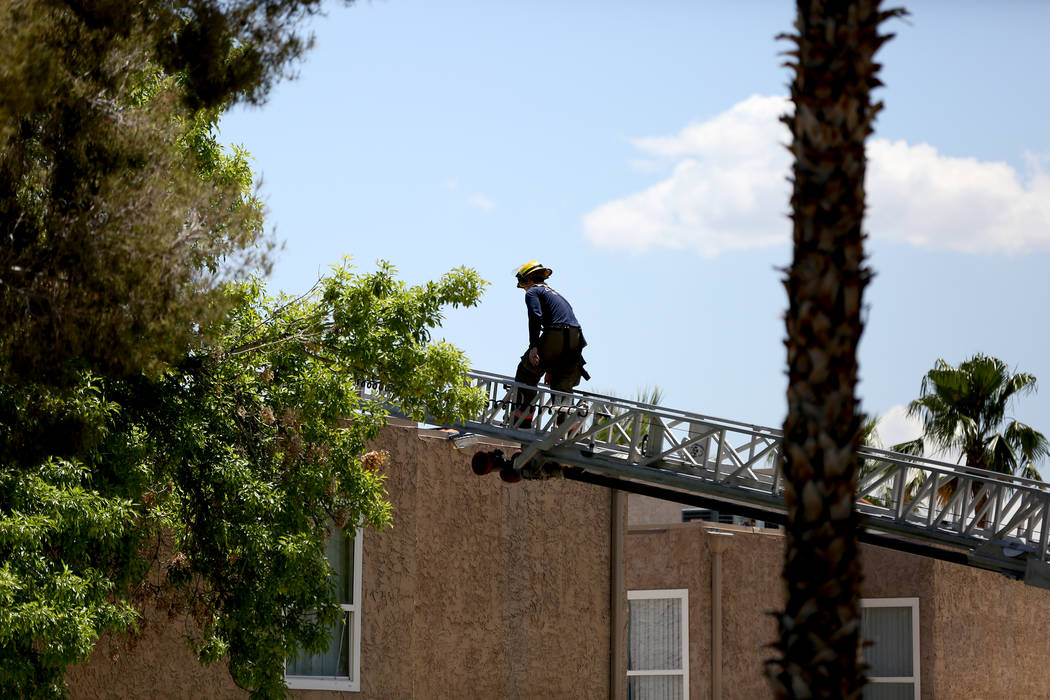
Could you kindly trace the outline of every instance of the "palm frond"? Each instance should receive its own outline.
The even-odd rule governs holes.
[[[878,431],[878,424],[880,420],[879,416],[875,415],[870,417],[863,424],[861,428],[861,445],[870,446],[878,448],[882,448],[883,444]]]
[[[1011,376],[1006,387],[1004,387],[1004,394],[1008,397],[1014,395],[1023,395],[1033,393],[1037,390],[1037,381],[1034,375],[1026,373],[1019,373]]]
[[[1034,466],[1032,462],[1028,462],[1023,465],[1020,475],[1025,478],[1037,481],[1044,481],[1038,470]]]
[[[636,392],[636,396],[635,401],[651,405],[660,405],[664,397],[664,392],[662,388],[656,385],[643,387]]]
[[[1018,463],[1015,453],[1007,440],[997,432],[985,443],[982,455],[982,463],[975,466],[1004,474],[1013,474],[1017,472]]]
[[[1008,424],[1004,434],[1006,440],[1018,450],[1023,459],[1029,462],[1037,461],[1050,455],[1050,441],[1040,432],[1021,422],[1014,420]]]
[[[921,457],[924,453],[924,440],[921,436],[912,440],[896,444],[891,447],[892,451],[911,456]]]
[[[908,404],[908,415],[922,419],[925,438],[942,450],[958,450],[970,465],[1010,474],[1036,473],[1034,463],[1050,455],[1050,443],[1043,434],[1018,421],[1006,421],[1007,412],[1014,397],[1036,391],[1036,377],[1030,373],[1014,372],[1001,359],[978,353],[954,366],[939,358],[921,381],[919,398]],[[901,451],[909,449],[906,443],[893,448]],[[921,445],[914,444],[910,447],[921,449]]]

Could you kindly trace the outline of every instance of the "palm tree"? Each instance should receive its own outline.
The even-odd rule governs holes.
[[[797,0],[796,33],[785,37],[793,42],[791,91],[794,113],[783,118],[792,131],[793,175],[792,211],[794,252],[785,282],[790,303],[786,316],[788,368],[788,413],[784,424],[783,465],[787,514],[784,578],[787,590],[785,610],[777,615],[779,634],[775,647],[782,656],[767,663],[768,675],[777,698],[859,698],[864,681],[858,650],[860,626],[859,587],[861,577],[857,539],[858,517],[854,508],[857,464],[863,421],[856,408],[857,348],[863,325],[861,312],[863,291],[871,275],[864,263],[862,221],[864,210],[865,141],[880,105],[871,103],[870,92],[879,85],[874,54],[888,38],[877,31],[881,21],[902,11],[880,12],[878,0]]]
[[[1008,417],[1007,413],[1013,399],[1036,391],[1036,377],[1028,373],[1014,373],[999,359],[979,353],[955,367],[940,359],[922,380],[920,397],[909,404],[908,413],[923,420],[925,437],[945,451],[958,451],[966,466],[1042,480],[1034,464],[1050,453],[1050,443],[1044,435],[1030,426]]]
[[[883,476],[892,466],[881,460],[866,459],[858,456],[857,465],[856,480],[858,484],[862,484],[867,478],[878,474],[879,477]],[[884,446],[878,431],[879,416],[867,416],[861,427],[860,445],[866,447],[884,448]],[[887,506],[889,501],[888,486],[883,484],[879,493],[869,494],[866,498],[867,502],[882,506]]]
[[[634,402],[658,407],[664,398],[664,390],[657,385],[641,387],[635,391]],[[609,441],[619,445],[626,445],[629,439],[623,435],[618,435],[610,428],[595,434],[595,439]],[[639,435],[648,437],[651,420],[646,414],[641,419],[641,424]],[[623,414],[618,411],[604,413],[600,412],[607,409],[599,409],[599,415],[606,420],[609,421]],[[599,390],[594,393],[616,397],[615,392],[603,390]]]
[[[861,484],[868,478],[876,474],[880,477],[896,467],[880,459],[858,457],[857,482]],[[886,449],[878,430],[880,416],[870,416],[862,427],[861,444],[866,447]],[[924,481],[924,473],[920,470],[909,470],[904,490],[904,499],[909,501]],[[905,455],[914,456],[922,456],[922,438],[892,445],[889,449],[894,452]],[[884,484],[880,493],[871,494],[866,497],[869,502],[885,507],[889,507],[891,484]]]

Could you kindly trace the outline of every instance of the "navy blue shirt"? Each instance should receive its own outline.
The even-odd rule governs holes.
[[[545,284],[538,284],[526,290],[525,301],[529,318],[530,347],[536,347],[542,330],[557,324],[575,327],[580,327],[569,302],[557,292]]]

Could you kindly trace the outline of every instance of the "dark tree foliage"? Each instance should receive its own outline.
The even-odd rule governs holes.
[[[408,415],[453,420],[480,409],[483,397],[462,381],[467,359],[451,345],[430,338],[446,306],[474,305],[483,285],[472,271],[460,268],[429,284],[408,288],[383,264],[368,276],[340,266],[303,299],[268,298],[257,280],[225,288],[233,309],[211,334],[188,347],[181,361],[157,376],[81,377],[78,386],[56,398],[55,391],[0,384],[3,468],[0,477],[0,696],[59,695],[65,666],[86,657],[101,631],[128,628],[146,606],[190,615],[198,626],[193,642],[202,662],[226,659],[235,682],[261,696],[282,696],[284,661],[301,649],[320,650],[338,613],[322,545],[333,527],[359,522],[379,528],[389,523],[389,508],[377,468],[384,456],[365,450],[386,417],[386,406],[362,399],[361,382],[382,385],[384,399]]]
[[[454,270],[435,282],[407,288],[386,264],[367,276],[341,265],[302,299],[270,298],[252,273],[266,265],[261,209],[244,152],[219,147],[214,126],[223,109],[238,101],[258,102],[308,45],[295,23],[318,9],[316,0],[11,0],[0,13],[0,362],[0,697],[61,696],[66,667],[87,657],[101,633],[134,629],[145,608],[188,614],[194,623],[193,644],[203,662],[226,659],[235,682],[259,696],[282,696],[284,661],[301,649],[318,651],[337,612],[322,545],[333,527],[360,522],[380,528],[390,520],[378,467],[384,456],[365,450],[385,416],[385,407],[364,400],[357,386],[366,380],[382,382],[387,400],[412,416],[427,413],[449,420],[478,409],[481,397],[463,383],[466,360],[454,347],[431,338],[445,307],[476,304],[484,284],[471,269]]]
[[[209,165],[193,149],[179,148],[199,120],[236,101],[260,102],[275,79],[281,76],[310,43],[296,32],[297,21],[318,10],[318,0],[11,0],[0,15],[0,183],[0,370],[59,382],[86,368],[106,373],[156,369],[175,358],[191,322],[202,323],[222,315],[216,290],[230,273],[258,262],[255,246],[261,231],[258,206],[242,197],[238,182],[208,176]]]

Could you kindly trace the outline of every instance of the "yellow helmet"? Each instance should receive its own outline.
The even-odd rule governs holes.
[[[552,274],[552,270],[543,266],[542,264],[535,260],[528,262],[516,269],[515,274],[518,282],[517,287],[523,287],[528,278],[537,272],[543,272],[543,279],[547,278]]]

